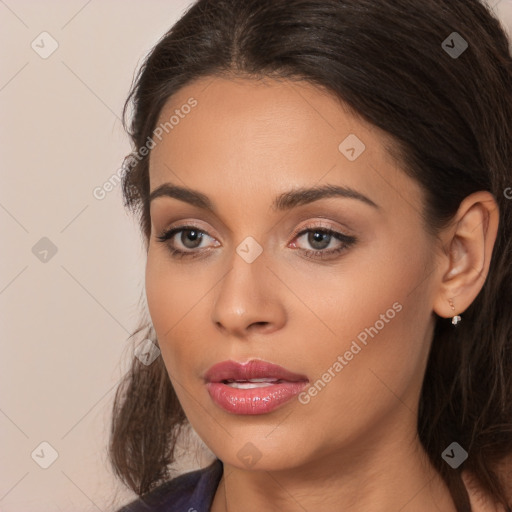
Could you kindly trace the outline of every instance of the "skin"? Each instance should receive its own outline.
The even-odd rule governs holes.
[[[158,197],[151,202],[152,231],[147,254],[146,289],[149,310],[168,373],[189,421],[202,440],[224,462],[224,473],[211,507],[212,512],[329,510],[411,512],[456,511],[449,492],[427,459],[416,433],[418,402],[436,315],[447,318],[464,313],[485,282],[498,225],[497,205],[489,192],[477,192],[463,201],[452,223],[435,240],[424,228],[420,214],[423,204],[423,191],[388,154],[386,133],[356,117],[333,96],[306,82],[211,77],[189,84],[168,100],[158,122],[164,122],[192,96],[199,104],[159,141],[150,154],[150,191],[168,182],[200,191],[212,200],[216,214],[171,197]],[[242,362],[255,358],[273,362],[317,382],[364,329],[372,326],[397,302],[403,307],[324,388],[305,405],[295,399],[266,415],[245,416],[228,413],[211,401],[202,376],[213,364],[230,359]],[[378,209],[354,198],[331,197],[276,213],[270,207],[275,196],[291,189],[329,183],[352,188],[376,202]],[[306,258],[304,250],[328,250],[343,245],[334,238],[317,245],[310,235],[294,236],[306,227],[328,228],[357,238],[356,243],[330,258]],[[349,134],[355,134],[367,147],[355,161],[349,161],[337,148]],[[202,242],[192,240],[186,230],[164,244],[156,239],[164,230],[186,224],[207,233]],[[254,262],[248,264],[235,250],[250,235],[264,250]],[[261,458],[250,468],[236,454],[250,441]],[[183,251],[203,252],[203,257],[175,259],[170,255],[170,245]]]

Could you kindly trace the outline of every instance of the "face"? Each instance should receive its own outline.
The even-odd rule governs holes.
[[[157,125],[169,122],[150,154],[150,192],[160,191],[151,202],[151,237],[147,254],[146,289],[149,310],[169,376],[189,422],[206,444],[225,463],[244,468],[244,452],[258,457],[258,468],[273,470],[296,467],[335,455],[361,453],[388,433],[398,442],[416,433],[416,410],[433,328],[432,307],[436,277],[434,243],[421,224],[422,191],[386,152],[387,134],[355,117],[333,96],[306,82],[234,80],[212,76],[184,87],[166,103]],[[220,406],[210,395],[204,376],[212,365],[229,359],[241,363],[254,359],[273,363],[308,379],[299,392],[274,409],[246,415]],[[208,199],[209,207],[165,189],[164,184],[190,189]],[[323,189],[328,186],[340,193],[292,195],[300,189]],[[250,393],[229,387],[228,393]]]

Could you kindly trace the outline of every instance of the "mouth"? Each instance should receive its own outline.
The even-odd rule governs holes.
[[[220,381],[230,387],[238,389],[252,389],[257,388],[268,387],[275,384],[279,384],[285,382],[289,382],[279,379],[264,378],[258,379],[257,378],[244,381],[239,381],[231,379]]]
[[[207,382],[240,383],[248,383],[268,385],[274,384],[278,381],[294,382],[303,381],[308,381],[307,377],[290,371],[276,364],[257,359],[253,359],[245,363],[239,363],[235,361],[228,360],[214,365],[207,371],[204,377]]]
[[[206,386],[212,400],[224,410],[233,414],[251,415],[268,413],[288,402],[305,388],[309,381],[306,376],[294,373],[278,365],[260,360],[252,360],[246,363],[240,363],[233,361],[226,361],[212,366],[205,375]]]

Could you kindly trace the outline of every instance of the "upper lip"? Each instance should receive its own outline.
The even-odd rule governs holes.
[[[259,378],[266,378],[294,382],[308,380],[306,376],[293,373],[278,365],[258,359],[253,359],[245,363],[241,363],[230,360],[218,363],[209,368],[204,377],[207,382],[221,382],[226,380],[243,381]]]

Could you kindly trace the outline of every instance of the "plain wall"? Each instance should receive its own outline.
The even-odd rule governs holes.
[[[2,351],[0,366],[0,509],[4,512],[111,511],[114,497],[118,506],[135,497],[114,479],[106,458],[111,406],[116,386],[134,354],[128,338],[137,323],[144,276],[144,253],[136,222],[124,211],[119,184],[98,200],[98,190],[116,174],[131,147],[120,123],[122,108],[136,70],[149,49],[192,2],[188,0],[158,0],[144,1],[98,0],[49,1],[7,0],[0,2],[0,173],[0,224],[2,232],[0,267],[0,316]],[[200,449],[197,459],[191,449],[179,468],[183,471],[206,465],[211,455],[196,437],[194,441]],[[512,34],[512,0],[490,1]],[[51,462],[53,450],[59,455],[47,469],[40,466]]]

